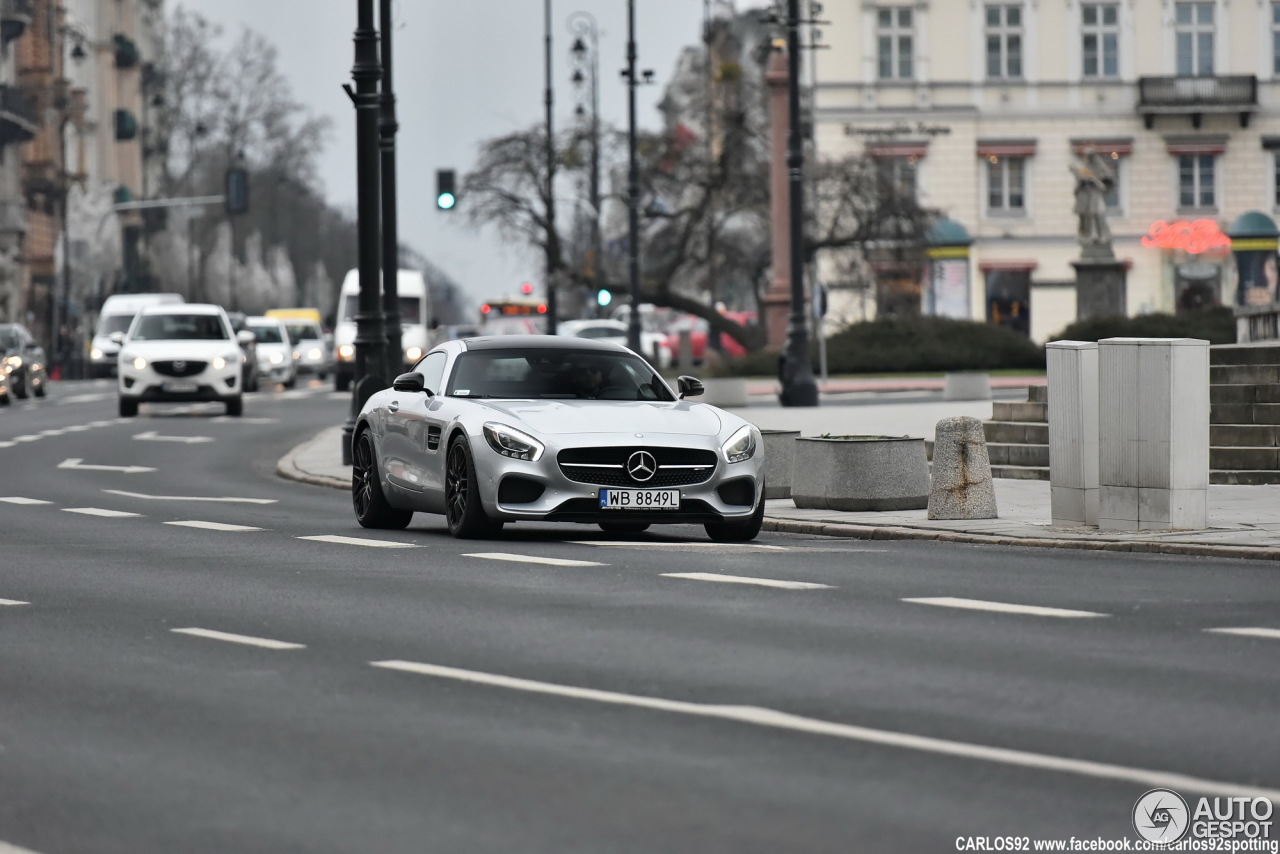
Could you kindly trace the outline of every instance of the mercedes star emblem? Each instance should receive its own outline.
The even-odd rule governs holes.
[[[657,470],[657,464],[655,458],[649,453],[645,451],[638,451],[629,456],[625,469],[634,481],[643,482],[650,480],[655,474]]]

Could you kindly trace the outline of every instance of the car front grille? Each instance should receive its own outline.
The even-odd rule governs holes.
[[[196,375],[204,371],[207,363],[204,361],[182,360],[153,361],[152,366],[155,372],[162,375],[173,377],[187,377]]]
[[[712,450],[638,446],[564,449],[558,454],[557,461],[564,476],[573,481],[595,485],[617,487],[665,488],[703,483],[711,477],[717,465],[717,454]],[[627,471],[628,460],[639,451],[650,454],[657,466],[654,476],[646,480],[636,480]]]

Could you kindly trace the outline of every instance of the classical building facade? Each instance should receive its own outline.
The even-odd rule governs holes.
[[[880,269],[875,282],[833,282],[832,309],[848,319],[868,316],[891,299],[929,311],[1010,325],[1042,342],[1076,318],[1075,261],[1080,259],[1074,166],[1089,160],[1110,168],[1105,217],[1117,258],[1128,268],[1124,306],[1128,314],[1275,300],[1275,234],[1266,224],[1280,209],[1280,2],[1265,0],[849,0],[824,3],[823,49],[816,57],[816,144],[820,156],[870,154],[947,219],[936,229],[926,270]],[[1242,277],[1234,251],[1255,253]]]

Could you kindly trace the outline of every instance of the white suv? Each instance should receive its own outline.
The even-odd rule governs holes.
[[[144,307],[135,317],[127,333],[113,333],[120,347],[118,362],[119,413],[122,418],[136,416],[140,402],[163,401],[216,401],[225,403],[227,415],[240,416],[243,410],[241,379],[242,350],[229,320],[221,307],[208,303]]]

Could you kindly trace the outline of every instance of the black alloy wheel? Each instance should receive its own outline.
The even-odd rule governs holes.
[[[357,520],[362,527],[378,529],[404,529],[410,522],[414,512],[392,507],[387,501],[381,487],[377,469],[376,456],[371,437],[367,430],[358,435],[353,451],[352,492],[353,507]]]
[[[474,463],[465,437],[459,437],[452,442],[447,455],[445,485],[445,515],[450,532],[455,538],[464,539],[484,538],[497,535],[503,527],[503,522],[490,519],[484,512],[477,486],[477,480]]]

